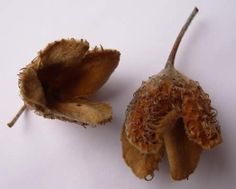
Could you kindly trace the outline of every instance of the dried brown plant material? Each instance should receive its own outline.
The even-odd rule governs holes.
[[[208,94],[206,94],[197,82],[192,80],[185,76],[174,68],[174,61],[177,50],[183,36],[195,15],[199,11],[195,7],[187,21],[180,32],[175,42],[164,69],[158,74],[150,77],[148,81],[142,83],[141,87],[135,92],[134,96],[127,109],[125,121],[121,139],[124,159],[137,177],[142,178],[146,178],[153,175],[154,170],[158,169],[158,165],[165,151],[168,159],[171,177],[175,180],[187,179],[197,166],[202,151],[212,148],[222,142],[219,124],[216,119],[216,111],[211,107],[211,103]]]
[[[33,109],[36,113],[45,117],[54,119],[55,118],[66,121],[74,122],[82,124],[88,124],[92,125],[104,123],[112,119],[112,108],[108,103],[92,101],[89,96],[94,93],[107,81],[114,70],[118,66],[120,54],[117,50],[104,49],[96,47],[90,51],[88,42],[84,40],[76,40],[72,38],[67,40],[63,39],[49,44],[44,50],[40,51],[38,55],[30,64],[25,67],[19,75],[19,84],[20,92],[24,102],[24,105],[14,119],[9,123],[9,127],[13,126],[15,122],[22,112],[27,108]]]

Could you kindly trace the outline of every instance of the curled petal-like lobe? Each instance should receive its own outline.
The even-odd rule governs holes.
[[[87,53],[83,59],[81,63],[81,65],[78,71],[75,75],[74,81],[65,86],[65,89],[61,95],[61,98],[65,99],[69,99],[79,94],[81,96],[86,96],[91,94],[95,92],[107,81],[114,70],[117,66],[119,62],[119,58],[120,54],[118,51],[113,50],[109,50],[99,49],[95,48],[95,49]]]
[[[123,130],[121,138],[122,144],[123,153],[123,157],[126,163],[132,170],[135,175],[140,178],[147,178],[147,176],[152,175],[155,170],[158,170],[158,166],[159,162],[163,156],[163,146],[160,148],[158,152],[154,153],[144,153],[140,152],[137,148],[130,143],[127,139],[125,132]]]
[[[209,149],[213,147],[222,142],[221,134],[219,125],[216,119],[216,110],[211,107],[211,102],[208,95],[204,92],[197,82],[190,81],[192,82],[188,89],[183,96],[183,115],[186,131],[189,138],[189,139],[193,141],[199,145],[204,149]]]
[[[172,130],[171,130],[164,135],[164,138],[165,148],[169,164],[170,169],[170,173],[173,179],[176,180],[180,180],[188,178],[190,174],[194,172],[194,171],[197,166],[202,150],[200,146],[192,141],[190,141],[185,133],[184,123],[183,122],[182,118],[180,118],[176,123]]]
[[[110,105],[105,103],[98,102],[94,102],[90,100],[82,99],[78,99],[77,102],[58,103],[54,108],[55,108],[55,112],[60,115],[66,119],[66,118],[74,120],[79,120],[83,123],[92,125],[101,124],[111,120],[112,116],[112,109]]]

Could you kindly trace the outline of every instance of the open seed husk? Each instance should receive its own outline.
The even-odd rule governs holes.
[[[118,50],[104,49],[102,46],[89,50],[89,43],[85,40],[78,40],[71,38],[73,39],[64,39],[48,44],[46,48],[38,53],[38,55],[30,64],[23,68],[19,75],[19,83],[20,93],[24,102],[24,105],[14,119],[8,125],[11,127],[23,111],[27,108],[34,110],[39,115],[52,119],[56,118],[65,121],[75,122],[84,125],[92,125],[101,124],[110,121],[112,117],[112,107],[107,103],[94,101],[89,97],[93,94],[107,81],[112,73],[118,65],[120,57],[120,54]]]
[[[179,34],[175,42],[164,69],[160,73],[149,78],[149,80],[142,83],[141,87],[136,91],[126,111],[126,117],[121,138],[124,159],[126,163],[132,170],[135,175],[140,178],[146,178],[153,174],[162,158],[164,149],[169,163],[171,177],[175,180],[180,180],[188,178],[191,173],[193,173],[199,161],[202,151],[210,149],[222,142],[222,140],[219,123],[216,119],[216,110],[212,108],[209,96],[201,87],[198,82],[192,80],[175,69],[174,64],[175,56],[179,45],[183,36],[195,15],[199,10],[195,7]]]

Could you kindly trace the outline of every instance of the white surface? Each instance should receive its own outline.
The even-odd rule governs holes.
[[[236,118],[235,114],[236,102],[236,78],[235,74],[236,66],[236,0],[223,1],[219,0],[171,0],[151,0],[147,1],[139,0],[102,0],[98,1],[84,0],[53,1],[43,0],[38,1],[24,0],[0,0],[0,46],[1,58],[0,81],[1,90],[0,107],[0,189],[7,189],[50,189],[54,188],[61,189],[90,189],[97,188],[148,189],[165,188],[186,189],[205,188],[210,189],[235,188],[236,180],[236,150],[235,146],[236,138]],[[196,170],[189,180],[175,182],[170,179],[168,173],[168,166],[165,158],[161,163],[159,172],[155,172],[155,177],[150,183],[136,178],[122,159],[120,140],[120,134],[126,107],[132,97],[133,92],[140,86],[142,80],[146,80],[149,76],[159,72],[163,67],[178,32],[195,5],[199,7],[200,11],[182,41],[176,60],[176,67],[194,80],[198,80],[204,89],[210,94],[213,105],[218,111],[218,119],[221,123],[224,142],[216,148],[203,154]],[[85,129],[78,125],[45,119],[36,115],[32,112],[25,112],[12,129],[8,128],[6,124],[12,117],[22,104],[17,83],[19,69],[23,67],[33,59],[38,51],[45,47],[47,43],[58,39],[67,37],[83,38],[88,40],[92,46],[101,44],[106,48],[116,48],[122,53],[120,64],[110,79],[99,92],[98,96],[113,105],[114,118],[112,122],[104,126]]]

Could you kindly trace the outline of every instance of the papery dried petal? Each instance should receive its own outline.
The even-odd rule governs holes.
[[[143,153],[139,151],[136,147],[129,143],[129,142],[127,139],[125,132],[123,130],[121,140],[122,141],[123,157],[128,166],[130,167],[135,175],[140,178],[145,178],[150,175],[153,175],[154,170],[158,170],[158,166],[159,162],[163,156],[163,146],[160,148],[158,152],[154,153]]]
[[[110,105],[105,103],[95,102],[94,102],[90,100],[82,99],[78,99],[77,102],[58,103],[54,108],[55,108],[55,112],[62,117],[64,117],[73,120],[80,120],[81,123],[94,125],[104,123],[112,119],[112,109]]]
[[[80,69],[74,79],[75,80],[68,85],[67,85],[63,91],[61,98],[64,99],[69,99],[79,95],[80,96],[85,96],[90,95],[98,90],[109,78],[111,74],[117,66],[119,62],[119,58],[120,54],[118,51],[113,50],[109,50],[99,49],[101,50],[96,50],[90,51],[85,55],[81,63]]]
[[[170,173],[173,179],[176,180],[180,180],[188,178],[190,174],[194,171],[197,166],[202,150],[200,146],[189,140],[185,132],[183,120],[180,118],[175,125],[175,127],[164,135],[165,147],[168,160],[170,169]]]

